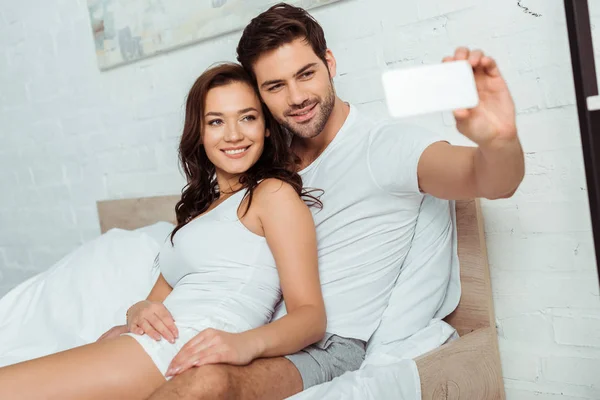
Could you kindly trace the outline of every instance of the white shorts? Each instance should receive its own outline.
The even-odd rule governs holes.
[[[128,333],[122,334],[133,337],[143,348],[153,361],[163,376],[165,375],[171,362],[185,344],[201,332],[199,330],[185,327],[177,327],[178,329],[179,335],[173,344],[163,338],[159,341],[157,341],[146,334],[140,335],[133,333]],[[168,380],[172,377],[164,377]]]
[[[204,317],[191,322],[183,323],[179,321],[175,324],[178,330],[179,335],[173,344],[169,343],[164,337],[158,342],[146,334],[142,335],[131,333],[122,334],[133,337],[139,343],[154,362],[161,373],[165,375],[171,362],[185,344],[205,329],[211,328],[231,333],[238,333],[248,329],[248,327],[241,328],[232,324],[216,318]],[[166,378],[168,381],[171,377]]]

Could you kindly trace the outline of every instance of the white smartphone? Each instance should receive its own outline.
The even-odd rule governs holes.
[[[386,71],[382,75],[382,81],[388,109],[390,115],[395,118],[402,118],[436,112],[440,112],[464,108],[467,109],[476,107],[479,103],[479,99],[472,67],[468,61],[453,61],[439,64],[405,68]]]

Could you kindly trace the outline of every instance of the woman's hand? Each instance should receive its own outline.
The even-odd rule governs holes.
[[[172,316],[165,306],[160,302],[153,302],[148,300],[144,300],[135,304],[128,309],[127,316],[127,326],[130,332],[135,333],[140,335],[147,334],[154,339],[158,341],[163,337],[172,344],[178,336],[178,330]]]
[[[97,339],[97,342],[118,337],[122,334],[129,332],[127,325],[119,325],[110,329]]]
[[[243,333],[230,333],[214,329],[206,329],[197,335],[187,343],[183,347],[172,361],[167,371],[166,376],[172,376],[181,373],[190,368],[210,364],[215,364],[219,363],[237,365],[246,365],[256,358],[261,351],[259,344]]]

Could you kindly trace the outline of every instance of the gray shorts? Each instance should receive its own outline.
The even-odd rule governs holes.
[[[299,371],[303,381],[303,386],[304,390],[310,387],[327,382],[341,375],[347,371],[353,371],[358,369],[364,360],[366,349],[366,343],[362,340],[346,338],[332,334],[326,333],[322,340],[294,354],[285,357],[291,361]]]

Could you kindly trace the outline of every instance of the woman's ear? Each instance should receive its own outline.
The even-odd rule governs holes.
[[[265,137],[270,137],[270,130],[267,128],[265,132]]]

